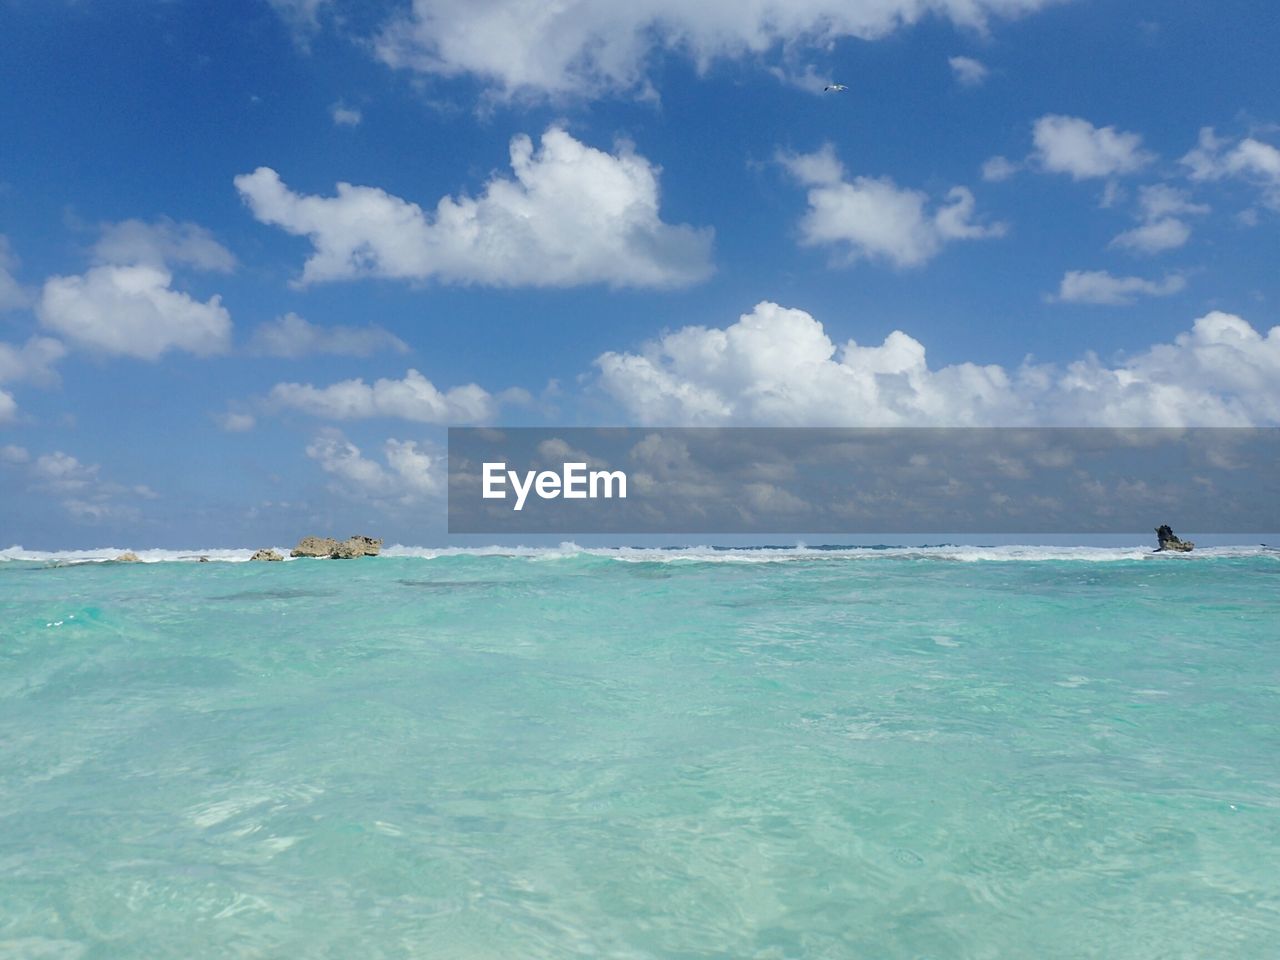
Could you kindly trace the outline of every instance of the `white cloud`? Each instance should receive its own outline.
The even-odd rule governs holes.
[[[362,122],[362,114],[360,110],[348,107],[338,101],[331,108],[331,114],[334,124],[337,126],[356,127]]]
[[[1190,331],[1108,366],[1091,354],[1064,367],[1027,362],[1015,369],[966,362],[930,369],[923,345],[902,331],[893,331],[880,346],[834,345],[820,322],[805,312],[765,302],[726,328],[685,327],[667,334],[638,353],[607,353],[598,358],[599,384],[640,424],[725,424],[837,426],[1020,425],[1121,426],[1280,425],[1280,325],[1263,336],[1240,317],[1215,311],[1197,320]]]
[[[1015,175],[1021,168],[1020,164],[1013,163],[1003,156],[999,155],[990,158],[983,163],[981,170],[982,179],[989,182],[1000,182],[1008,179]]]
[[[312,354],[329,354],[360,357],[367,357],[383,350],[391,350],[404,354],[410,349],[402,340],[380,327],[316,326],[291,311],[273,321],[262,324],[255,331],[247,349],[255,355],[289,358],[297,358]]]
[[[269,4],[279,15],[289,29],[295,43],[304,50],[308,49],[311,37],[320,27],[320,13],[332,0],[268,0]]]
[[[1106,177],[1137,171],[1152,162],[1155,156],[1141,149],[1141,135],[1119,131],[1113,126],[1098,128],[1088,121],[1081,118],[1045,114],[1033,124],[1034,152],[1031,156],[1043,170],[1068,174],[1075,180]]]
[[[388,439],[384,445],[385,465],[364,456],[359,448],[337,431],[330,430],[319,435],[306,449],[307,456],[317,462],[323,470],[338,479],[338,490],[346,494],[374,500],[393,499],[405,504],[439,492],[442,459],[419,448],[417,442]]]
[[[1211,211],[1207,205],[1190,202],[1190,196],[1186,191],[1164,184],[1156,184],[1142,187],[1139,194],[1139,203],[1142,219],[1150,221],[1170,216],[1193,215],[1207,214]]]
[[[18,262],[7,237],[0,233],[0,311],[23,308],[29,304],[30,298],[27,292],[19,283],[12,272],[17,269]]]
[[[695,4],[673,0],[577,0],[554,4],[532,4],[518,0],[414,0],[412,12],[395,17],[384,29],[375,47],[380,58],[394,66],[446,77],[475,75],[489,84],[494,97],[580,96],[614,92],[652,93],[647,73],[661,50],[688,56],[700,70],[722,58],[764,58],[775,50],[828,49],[840,38],[878,39],[934,13],[964,27],[983,29],[990,17],[1009,17],[1040,9],[1054,0],[767,0],[708,0]]]
[[[856,177],[847,182],[833,148],[829,144],[813,154],[779,156],[779,160],[800,183],[810,188],[807,194],[809,209],[800,222],[801,242],[808,246],[833,246],[851,261],[863,258],[884,260],[898,267],[918,266],[935,256],[948,241],[1002,236],[1008,227],[999,223],[986,225],[973,221],[975,201],[971,192],[962,186],[950,189],[944,202],[928,210],[930,199],[924,192],[899,187],[889,178]]]
[[[31,475],[41,488],[58,493],[65,493],[79,491],[96,482],[99,469],[98,465],[84,465],[75,457],[60,451],[39,456],[31,465]]]
[[[1107,305],[1129,305],[1142,296],[1168,296],[1184,290],[1186,283],[1185,278],[1176,274],[1169,275],[1157,282],[1137,277],[1115,277],[1105,271],[1068,271],[1061,280],[1059,291],[1055,298],[1059,302]]]
[[[256,418],[251,414],[233,411],[229,411],[214,416],[221,429],[227,432],[246,432],[252,430],[256,425]]]
[[[104,225],[101,236],[93,249],[95,261],[100,264],[117,265],[145,265],[163,269],[172,264],[180,264],[207,271],[230,273],[236,266],[235,257],[205,228],[190,222],[178,223],[167,217],[148,223],[135,219]]]
[[[425,423],[441,424],[482,422],[493,418],[500,400],[474,383],[441,391],[416,370],[410,369],[403,380],[379,379],[371,385],[360,379],[345,380],[320,389],[310,384],[279,383],[270,391],[269,400],[274,406],[296,410],[323,419],[342,420],[390,417]]]
[[[981,85],[987,78],[990,70],[981,62],[973,58],[962,56],[954,56],[949,58],[948,62],[952,69],[957,82],[966,87],[975,87]]]
[[[798,73],[794,67],[775,66],[769,68],[768,72],[784,84],[818,96],[828,92],[826,88],[837,82],[829,73],[819,73],[812,64],[806,64]]]
[[[1251,137],[1242,139],[1234,143],[1217,137],[1213,128],[1207,127],[1200,131],[1198,145],[1180,160],[1188,169],[1191,180],[1209,181],[1227,178],[1239,178],[1258,186],[1263,192],[1263,202],[1273,209],[1280,210],[1280,149]]]
[[[136,520],[140,515],[136,508],[108,500],[88,500],[81,498],[68,498],[62,501],[63,508],[74,518],[83,522],[94,523],[106,520]]]
[[[15,399],[13,395],[4,390],[0,390],[0,423],[6,423],[11,422],[16,419],[18,407]]]
[[[150,265],[98,266],[79,276],[55,276],[46,281],[36,311],[43,325],[62,334],[81,345],[105,353],[154,360],[169,350],[180,350],[203,356],[225,352],[230,346],[231,320],[218,295],[203,303],[170,288],[172,277],[164,268]]]
[[[1109,209],[1115,206],[1126,198],[1127,194],[1125,189],[1118,180],[1110,179],[1106,183],[1098,204],[1101,209]]]
[[[1110,245],[1141,253],[1152,254],[1180,247],[1186,244],[1191,235],[1191,228],[1187,223],[1176,218],[1168,217],[1146,223],[1118,235],[1112,240]]]
[[[7,446],[0,449],[0,459],[23,468],[31,490],[57,499],[70,516],[78,520],[93,522],[105,519],[131,519],[139,516],[133,501],[158,499],[159,495],[146,485],[129,486],[101,478],[100,465],[83,463],[74,456],[63,451],[42,454],[32,459],[28,451],[20,447]]]
[[[0,383],[17,382],[30,382],[39,385],[57,384],[58,376],[53,366],[66,355],[66,350],[60,341],[48,337],[32,336],[20,347],[0,342]]]
[[[681,287],[709,276],[712,230],[665,224],[659,216],[658,169],[624,143],[612,154],[587,146],[555,126],[543,134],[538,150],[527,135],[513,137],[509,151],[514,178],[493,176],[479,197],[443,197],[430,215],[417,205],[376,188],[339,183],[335,197],[305,196],[290,192],[275,171],[265,167],[235,178],[237,188],[257,219],[310,239],[315,248],[302,273],[301,284],[369,277],[511,286],[563,287],[602,282],[614,287]]]
[[[1208,213],[1210,209],[1207,205],[1191,203],[1188,192],[1163,184],[1142,187],[1140,191],[1138,217],[1142,225],[1119,235],[1112,240],[1111,245],[1142,253],[1151,254],[1183,246],[1191,236],[1191,227],[1181,217]]]

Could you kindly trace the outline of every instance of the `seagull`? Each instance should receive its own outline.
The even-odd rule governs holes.
[[[840,83],[834,83],[824,87],[824,92],[839,92],[847,90],[847,85]]]

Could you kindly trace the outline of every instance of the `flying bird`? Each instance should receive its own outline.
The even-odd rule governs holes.
[[[834,83],[824,87],[824,92],[839,92],[847,90],[847,85],[840,83]]]

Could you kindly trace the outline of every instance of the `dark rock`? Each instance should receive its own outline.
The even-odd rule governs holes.
[[[1194,543],[1189,541],[1183,541],[1174,534],[1170,526],[1166,524],[1156,528],[1159,545],[1156,552],[1188,552],[1194,549]]]
[[[250,559],[252,561],[283,561],[284,557],[273,549],[263,548],[255,552]]]

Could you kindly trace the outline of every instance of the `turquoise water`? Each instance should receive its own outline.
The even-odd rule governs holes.
[[[85,564],[0,560],[0,958],[926,958],[1275,958],[1280,949],[1280,558],[1249,550],[1144,558],[1141,550],[666,553],[561,550],[509,556],[459,553],[340,562]]]

